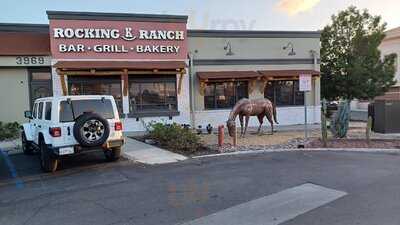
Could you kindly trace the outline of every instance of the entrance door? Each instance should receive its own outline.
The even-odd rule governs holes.
[[[52,86],[52,82],[50,68],[42,68],[40,69],[31,69],[29,70],[30,82],[30,105],[33,106],[33,103],[37,98],[48,97],[53,95]]]

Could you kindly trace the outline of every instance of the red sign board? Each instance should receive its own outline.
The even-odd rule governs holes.
[[[77,20],[50,20],[50,32],[52,57],[56,59],[112,59],[135,60],[185,60],[187,56],[187,31],[185,23],[172,23],[124,21],[99,21]]]

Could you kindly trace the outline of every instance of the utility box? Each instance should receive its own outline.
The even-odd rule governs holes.
[[[373,107],[373,131],[377,133],[400,133],[400,100],[375,100]]]

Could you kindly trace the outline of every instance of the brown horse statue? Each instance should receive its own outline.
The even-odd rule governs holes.
[[[279,124],[276,118],[276,108],[274,104],[270,100],[266,99],[256,99],[252,100],[246,99],[241,99],[236,103],[231,112],[228,119],[227,124],[229,135],[233,137],[236,126],[235,120],[238,115],[241,127],[241,137],[244,137],[246,133],[250,116],[257,116],[260,124],[257,133],[260,133],[264,118],[266,116],[271,125],[271,135],[274,131],[273,123]],[[245,127],[243,131],[243,118],[245,118]]]

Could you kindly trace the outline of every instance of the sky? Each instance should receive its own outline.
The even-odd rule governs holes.
[[[319,30],[329,23],[331,15],[352,5],[362,9],[366,8],[374,15],[381,15],[384,21],[388,23],[388,29],[400,26],[399,0],[246,0],[125,0],[0,0],[1,6],[0,23],[48,23],[46,10],[79,11],[104,12],[143,13],[189,15],[188,28],[193,29],[223,29],[246,30]]]

